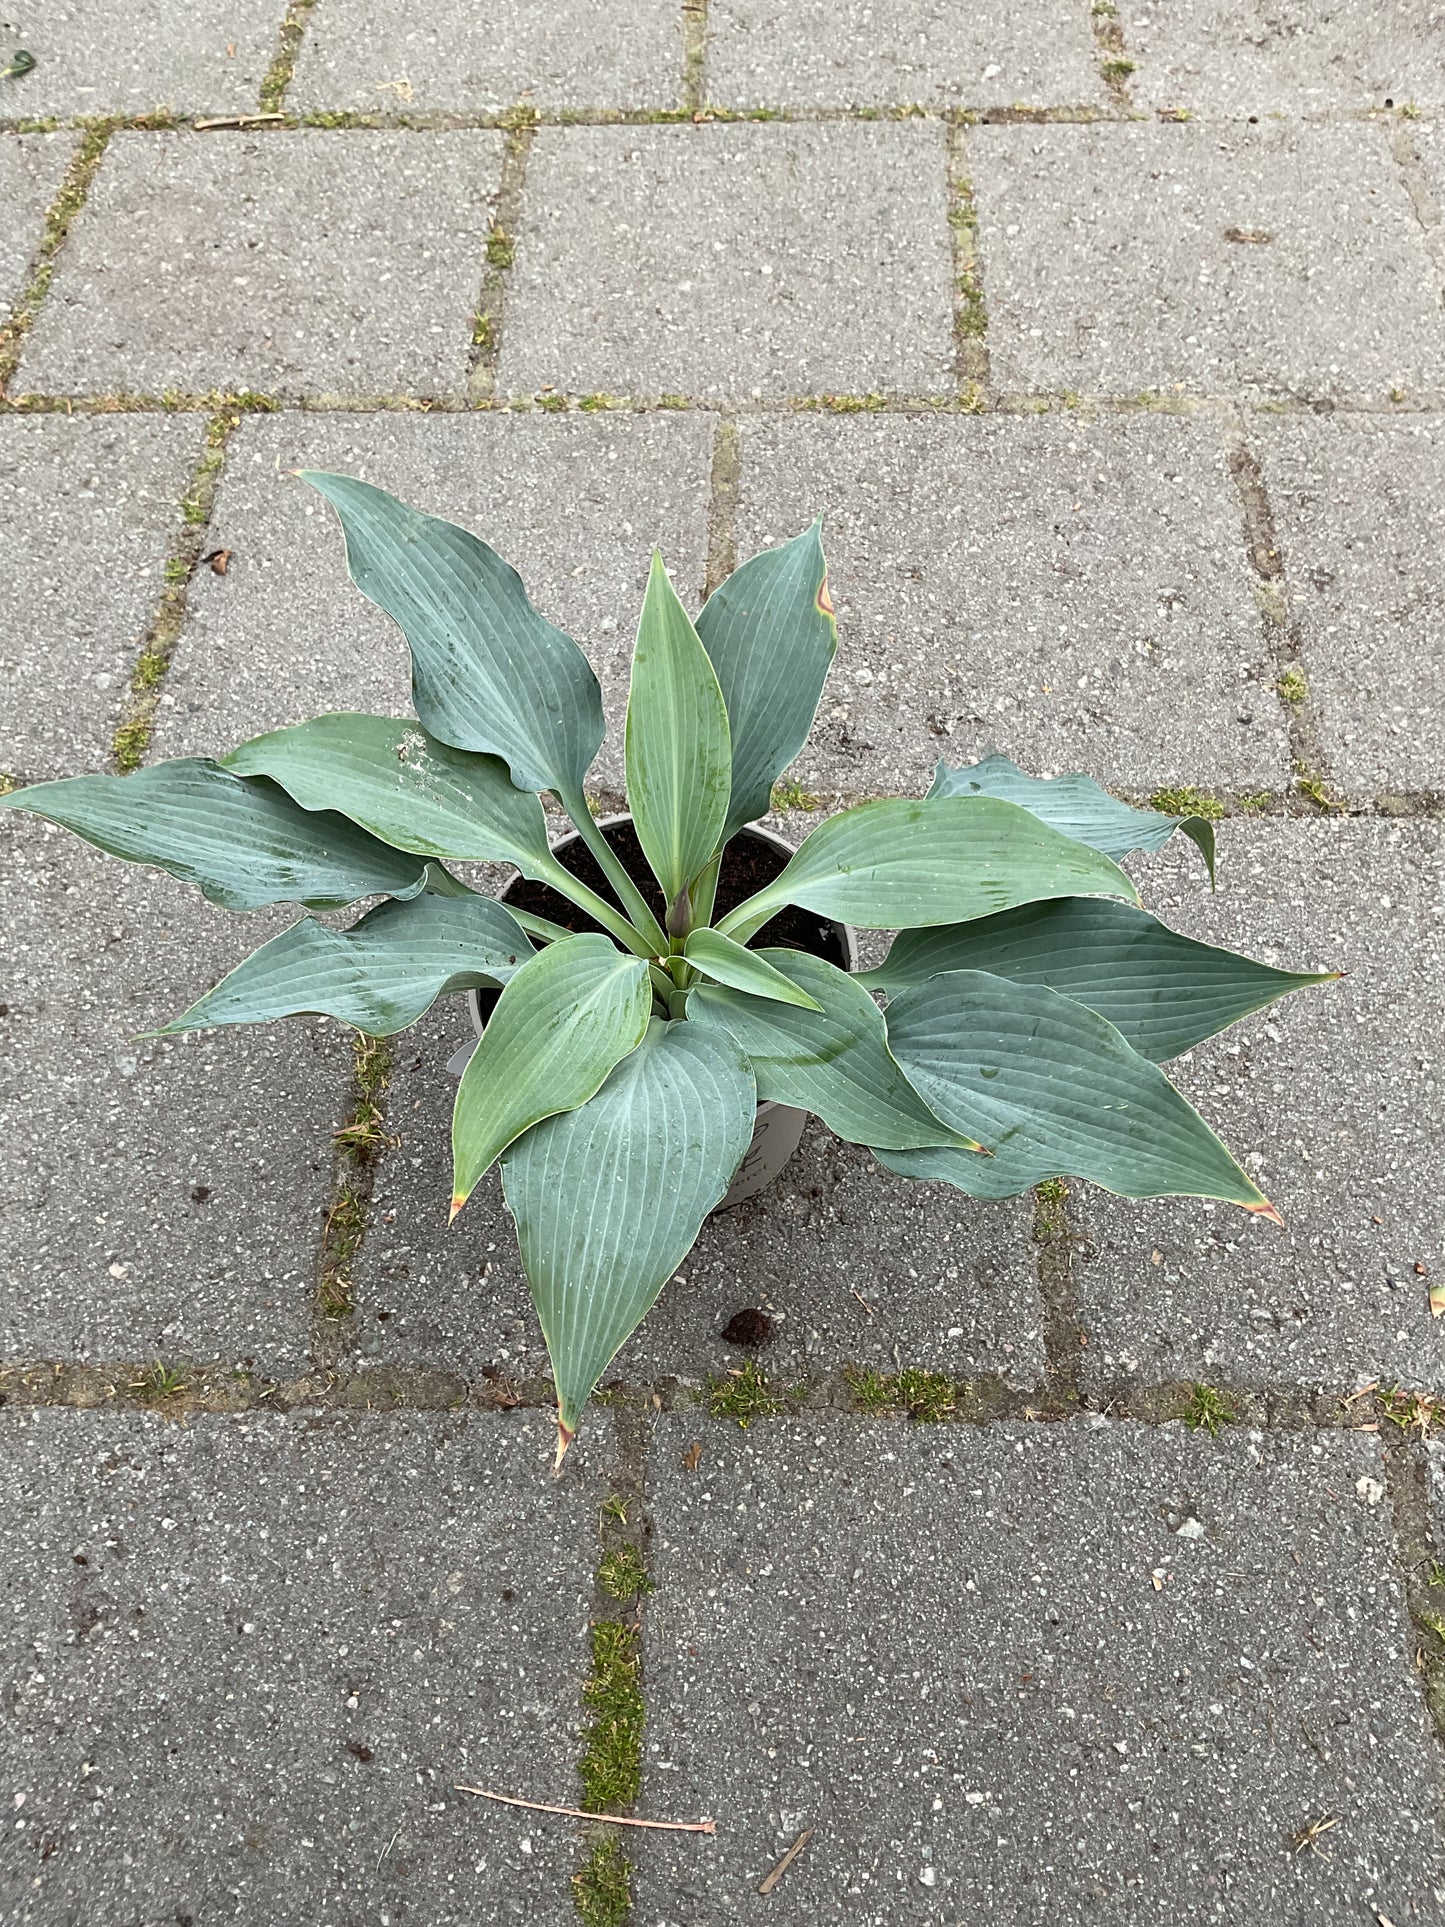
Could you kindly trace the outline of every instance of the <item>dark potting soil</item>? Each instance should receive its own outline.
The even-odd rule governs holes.
[[[724,851],[713,918],[715,922],[770,883],[786,865],[787,856],[745,829],[733,838]],[[777,947],[799,949],[821,957],[842,969],[848,968],[845,950],[832,924],[803,909],[789,906],[769,921],[751,941],[751,948]],[[602,928],[586,913],[544,884],[518,877],[503,894],[503,902],[548,919],[577,934]],[[630,821],[607,828],[605,837],[660,922],[667,910]],[[554,852],[560,864],[607,902],[621,907],[599,863],[580,838]]]

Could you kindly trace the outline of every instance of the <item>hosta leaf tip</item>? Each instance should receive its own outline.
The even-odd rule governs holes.
[[[1263,1218],[1280,1228],[1285,1228],[1285,1220],[1277,1208],[1267,1198],[1255,1203],[1245,1203],[1243,1208],[1252,1214]]]
[[[448,1221],[449,1226],[454,1221],[466,1202],[466,1195],[454,1195],[450,1203]]]
[[[553,1469],[554,1475],[560,1474],[566,1453],[576,1436],[576,1428],[568,1426],[562,1416],[559,1408],[556,1420],[557,1437]]]

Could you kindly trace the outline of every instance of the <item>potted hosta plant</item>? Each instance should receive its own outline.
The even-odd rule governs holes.
[[[315,912],[383,898],[345,930],[308,916],[258,950],[167,1028],[172,1031],[320,1012],[377,1035],[404,1030],[440,996],[477,990],[492,1006],[455,1096],[453,1218],[497,1161],[556,1378],[559,1461],[605,1368],[686,1256],[706,1216],[726,1198],[768,1106],[809,1113],[895,1171],[983,1198],[1011,1197],[1054,1175],[1074,1175],[1126,1196],[1207,1195],[1279,1221],[1276,1211],[1158,1065],[1316,976],[1284,972],[1177,935],[1146,913],[1119,859],[1185,831],[1213,871],[1213,827],[1120,803],[1083,775],[1034,780],[1001,756],[939,774],[926,798],[871,801],[824,819],[793,854],[749,830],[806,739],[837,641],[818,526],[740,566],[691,620],[654,555],[637,631],[624,741],[629,818],[599,826],[583,789],[605,733],[599,685],[581,649],[533,608],[516,573],[481,540],[354,478],[308,475],[341,517],[353,581],[401,626],[412,651],[415,720],[337,713],[251,739],[228,755],[40,784],[2,799],[67,827],[110,854],[162,868],[234,912],[292,900]],[[447,866],[470,861],[512,864],[520,875],[506,903],[476,893]],[[858,976],[848,926],[899,932],[883,965]],[[550,845],[542,797],[551,794],[576,828],[566,845]]]

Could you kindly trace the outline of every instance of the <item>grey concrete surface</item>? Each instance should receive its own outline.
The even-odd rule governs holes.
[[[333,709],[405,714],[410,708],[410,658],[401,632],[350,584],[338,525],[318,494],[286,473],[308,465],[363,476],[420,508],[460,521],[487,540],[519,570],[536,605],[586,647],[603,686],[610,734],[590,780],[597,787],[622,786],[622,731],[632,650],[652,547],[660,546],[687,606],[697,608],[706,571],[708,486],[713,425],[696,414],[619,414],[444,416],[391,415],[257,418],[238,431],[227,462],[207,540],[233,552],[225,577],[202,570],[194,584],[173,671],[162,698],[157,744],[161,754],[221,753],[249,735]]]
[[[1043,0],[962,9],[933,0],[808,0],[803,6],[783,0],[714,0],[708,10],[704,90],[707,101],[733,108],[879,106],[919,103],[942,107],[1083,104],[1103,101],[1087,0]]]
[[[628,0],[627,6],[603,7],[576,0],[540,8],[530,0],[453,0],[419,13],[374,0],[328,0],[307,34],[288,101],[299,110],[496,112],[520,105],[542,108],[670,109],[682,106],[684,51],[681,11],[671,0]]]
[[[528,394],[550,382],[568,391],[737,398],[833,392],[937,393],[953,387],[950,239],[945,198],[945,130],[938,122],[543,129],[533,145],[503,340],[499,377],[506,392]]]
[[[1285,579],[1323,752],[1331,773],[1347,792],[1367,798],[1445,785],[1445,575],[1436,535],[1445,506],[1445,440],[1432,417],[1387,421],[1341,416],[1328,420],[1265,420],[1255,431],[1285,562]]]
[[[7,62],[14,47],[23,47],[35,56],[35,69],[5,87],[0,112],[28,116],[135,115],[167,110],[183,114],[220,115],[252,111],[276,48],[284,7],[275,0],[158,0],[138,9],[119,0],[10,0],[0,35],[0,63]]]
[[[399,131],[298,129],[282,132],[120,133],[113,140],[70,241],[50,300],[24,354],[16,386],[46,393],[259,391],[280,394],[461,395],[466,385],[473,319],[485,269],[485,246],[501,162],[502,136],[491,130],[442,132],[425,142]]]
[[[1280,1922],[1435,1921],[1445,1906],[1445,1866],[1432,1827],[1439,1795],[1399,1582],[1389,1570],[1389,1514],[1374,1437],[1232,1434],[1220,1438],[1114,1423],[921,1429],[830,1416],[736,1428],[679,1415],[659,1421],[650,1458],[656,1592],[648,1607],[646,1665],[658,1712],[648,1731],[643,1812],[716,1816],[716,1841],[664,1836],[637,1852],[638,1919],[668,1927],[758,1918],[757,1883],[805,1827],[814,1837],[768,1904],[768,1918],[790,1923],[1007,1922]],[[1315,1856],[1292,1845],[1298,1833],[1331,1814],[1339,1820]],[[694,1471],[682,1457],[694,1437],[703,1447]]]
[[[103,857],[64,831],[9,812],[0,823],[5,855],[5,1054],[0,1072],[0,1144],[3,1148],[0,1358],[217,1359],[263,1373],[299,1373],[307,1361],[310,1312],[331,1167],[330,1134],[349,1109],[350,1052],[334,1028],[306,1021],[147,1040],[139,1034],[179,1013],[244,955],[295,919],[283,909],[233,917],[167,876]]]
[[[1132,1382],[1186,1379],[1260,1387],[1344,1389],[1371,1382],[1445,1386],[1445,1328],[1429,1314],[1428,1283],[1445,1261],[1445,1222],[1433,1178],[1445,1001],[1442,997],[1442,844],[1437,823],[1357,822],[1224,824],[1219,894],[1211,899],[1201,868],[1183,856],[1154,859],[1140,873],[1145,904],[1172,926],[1292,969],[1342,969],[1345,981],[1305,991],[1194,1051],[1170,1070],[1286,1217],[1282,1232],[1229,1206],[1174,1199],[1139,1204],[1080,1187],[1079,1213],[1092,1242],[1080,1272],[1086,1375],[1096,1392]]]
[[[74,136],[58,133],[0,136],[0,326],[7,322],[24,287],[44,234],[46,212],[58,192],[75,146]]]
[[[718,1336],[739,1309],[760,1309],[779,1321],[774,1338],[757,1356],[766,1374],[781,1380],[833,1371],[852,1361],[894,1371],[899,1360],[965,1376],[994,1372],[1020,1386],[1037,1382],[1042,1370],[1042,1314],[1036,1286],[1030,1203],[975,1205],[942,1186],[912,1184],[879,1169],[867,1155],[815,1125],[775,1186],[755,1200],[714,1217],[643,1325],[619,1354],[607,1377],[636,1383],[673,1375],[695,1384],[741,1364],[747,1354]],[[518,1377],[547,1371],[547,1357],[495,1172],[482,1182],[453,1226],[446,1225],[451,1173],[450,1120],[456,1084],[444,1074],[445,1059],[471,1034],[463,1003],[456,998],[400,1038],[389,1115],[400,1142],[378,1166],[367,1242],[356,1273],[358,1357],[476,1375],[488,1365]]]
[[[158,1416],[42,1411],[5,1417],[1,1485],[5,1669],[13,1684],[1,1738],[8,1824],[0,1854],[0,1905],[15,1927],[70,1927],[84,1921],[427,1921],[441,1927],[525,1918],[559,1926],[573,1920],[568,1880],[578,1852],[570,1826],[453,1794],[454,1781],[504,1785],[528,1795],[571,1796],[607,1426],[600,1422],[563,1484],[550,1480],[541,1415],[251,1415],[174,1424]]]
[[[105,766],[133,664],[163,595],[165,561],[182,525],[180,503],[205,440],[200,417],[43,416],[0,419],[0,672],[0,766],[17,779],[51,778]]]
[[[742,556],[793,533],[821,511],[841,643],[810,743],[793,774],[807,787],[923,794],[939,758],[958,765],[996,748],[1042,774],[1085,766],[1102,780],[1142,790],[1201,778],[1244,789],[1276,785],[1286,770],[1285,732],[1241,542],[1241,512],[1215,424],[1157,416],[1087,419],[1065,412],[1040,418],[834,418],[749,423],[742,428],[738,544]]]
[[[1137,67],[1129,86],[1135,99],[1152,108],[1188,108],[1214,117],[1242,119],[1252,114],[1358,111],[1411,103],[1428,108],[1445,104],[1445,27],[1436,8],[1419,0],[1341,0],[1326,7],[1247,0],[1153,0],[1125,11],[1128,50]]]
[[[1270,122],[1259,125],[983,126],[970,133],[993,379],[1006,389],[1081,390],[1126,396],[1146,392],[1369,397],[1439,387],[1439,277],[1382,126]]]

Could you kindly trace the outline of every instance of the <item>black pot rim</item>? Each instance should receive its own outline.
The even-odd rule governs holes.
[[[796,847],[778,833],[758,824],[750,823],[742,826],[735,834],[753,837],[792,857]],[[851,926],[831,918],[826,920],[835,930],[846,957],[849,973],[856,972],[859,962],[856,933]],[[467,992],[467,1006],[475,1033],[479,1038],[483,1031],[478,992],[475,988]],[[603,831],[633,822],[630,812],[619,812],[595,819],[596,826]],[[553,851],[569,846],[580,839],[582,833],[574,827],[551,843]],[[774,1100],[762,1100],[757,1108],[760,1117],[775,1109],[794,1107],[778,1106]],[[498,900],[505,903],[507,894],[504,890]]]

